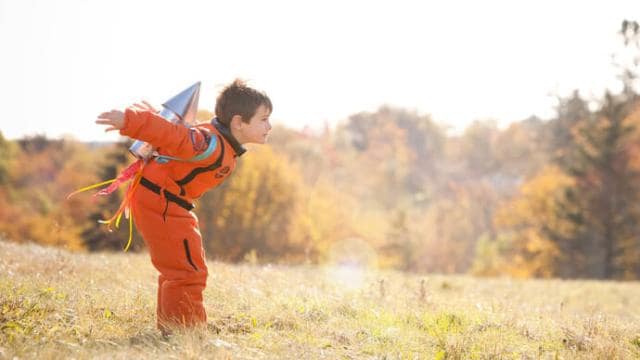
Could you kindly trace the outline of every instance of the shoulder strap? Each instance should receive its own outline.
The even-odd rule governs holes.
[[[162,164],[166,163],[172,160],[176,161],[189,162],[195,162],[203,160],[209,157],[214,151],[218,142],[216,137],[212,136],[207,149],[203,152],[189,159],[184,159],[170,156],[166,155],[159,155],[155,157],[155,161]]]

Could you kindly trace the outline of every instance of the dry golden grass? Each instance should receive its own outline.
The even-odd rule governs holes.
[[[320,267],[299,267],[210,264],[209,285],[205,293],[209,322],[208,330],[183,331],[166,340],[154,329],[156,274],[145,254],[74,254],[56,249],[0,242],[0,359],[115,358],[228,359],[523,359],[593,359],[640,358],[640,284],[588,281],[481,279],[465,276],[420,276],[388,271],[370,271],[366,273]]]

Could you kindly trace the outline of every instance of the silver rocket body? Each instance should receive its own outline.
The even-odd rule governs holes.
[[[158,114],[166,120],[176,124],[180,124],[189,127],[195,125],[196,115],[197,114],[200,88],[201,83],[199,81],[162,104],[163,109]],[[128,149],[135,157],[147,161],[155,155],[155,150],[151,144],[137,139]]]

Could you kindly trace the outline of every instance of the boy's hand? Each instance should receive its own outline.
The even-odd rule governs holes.
[[[105,129],[105,132],[122,129],[124,125],[124,113],[119,110],[110,110],[112,111],[101,113],[95,121],[96,124],[104,125],[108,125],[109,127]]]
[[[124,112],[117,110],[111,110],[111,111],[100,114],[95,122],[96,124],[105,125],[109,125],[109,127],[105,129],[106,132],[116,130],[121,130],[124,126]],[[137,110],[150,111],[155,113],[159,112],[148,102],[142,99],[142,102],[133,104],[131,107]]]

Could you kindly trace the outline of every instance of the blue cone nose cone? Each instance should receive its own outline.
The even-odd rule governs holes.
[[[199,95],[201,82],[197,82],[161,105],[175,114],[186,124],[191,124],[195,122],[195,120],[198,108]]]

